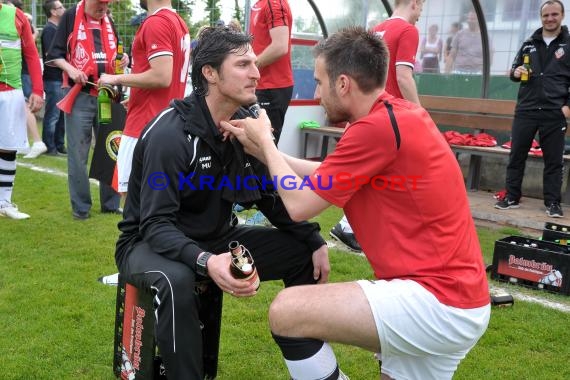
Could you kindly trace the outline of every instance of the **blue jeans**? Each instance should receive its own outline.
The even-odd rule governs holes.
[[[28,74],[22,74],[21,77],[22,85],[22,89],[26,100],[29,98],[32,93],[32,87],[31,76]]]
[[[97,116],[97,98],[81,91],[76,98],[71,114],[65,114],[65,122],[68,156],[67,154],[68,168],[68,183],[72,210],[77,213],[86,213],[90,211],[92,204],[87,166],[89,153],[93,136],[93,129],[98,129]],[[101,182],[99,186],[101,211],[112,211],[118,209],[120,204],[120,195],[114,191],[112,187]]]
[[[65,133],[64,114],[57,108],[57,104],[63,97],[63,89],[61,88],[62,82],[60,81],[44,81],[44,90],[46,95],[45,110],[43,122],[42,140],[46,145],[48,149],[48,154],[64,148],[65,141],[64,140]]]

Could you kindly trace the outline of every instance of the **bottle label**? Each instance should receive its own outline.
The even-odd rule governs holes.
[[[112,115],[111,110],[111,104],[109,103],[100,103],[100,122],[105,123],[109,123],[111,120]]]

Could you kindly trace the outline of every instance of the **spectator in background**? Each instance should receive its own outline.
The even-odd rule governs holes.
[[[252,43],[254,52],[257,56],[257,65],[260,71],[260,77],[256,90],[257,100],[261,108],[265,109],[272,124],[276,144],[278,143],[281,135],[285,117],[293,93],[294,83],[291,58],[291,47],[292,15],[288,0],[276,0],[272,1],[258,0],[251,9],[249,31],[254,37]],[[268,224],[267,220],[259,210],[244,223],[248,224]]]
[[[467,29],[463,29],[458,32],[453,39],[451,45],[451,50],[449,54],[445,69],[445,73],[464,74],[481,74],[483,70],[483,49],[479,24],[475,11],[470,11],[467,15]]]
[[[278,0],[272,1],[258,0],[251,9],[250,26],[249,30],[253,37],[253,48],[257,58],[257,63],[261,77],[258,83],[256,93],[260,106],[265,109],[272,123],[275,138],[278,143],[283,127],[285,115],[291,99],[294,85],[291,58],[291,48],[292,14],[287,0]]]
[[[0,26],[2,34],[0,81],[0,114],[2,118],[0,125],[0,176],[0,216],[5,216],[12,219],[25,219],[31,216],[19,211],[18,207],[12,202],[12,195],[16,173],[16,151],[28,147],[28,141],[26,127],[26,110],[28,106],[31,112],[37,112],[43,105],[43,88],[40,59],[35,44],[29,22],[24,14],[20,9],[0,3]],[[23,59],[27,63],[32,81],[32,90],[27,105],[23,94],[21,77]]]
[[[25,153],[24,158],[36,158],[47,151],[47,147],[43,142],[40,136],[37,124],[37,120],[35,114],[31,111],[29,107],[26,107],[26,120],[27,132],[32,139],[32,146],[19,150],[20,153]],[[22,56],[22,90],[27,101],[32,93],[32,85],[27,63]],[[23,5],[24,7],[22,0],[8,0],[5,2],[23,11],[29,23],[34,41],[36,41],[37,35],[38,33],[32,25],[32,16],[28,13],[24,12]]]
[[[73,219],[84,220],[90,217],[90,211],[92,204],[89,180],[87,170],[88,157],[94,130],[98,131],[97,112],[97,87],[86,82],[96,83],[102,73],[114,73],[118,37],[107,13],[109,0],[81,0],[79,3],[66,10],[60,21],[53,44],[48,52],[46,64],[57,66],[64,71],[63,86],[66,88],[76,83],[81,86],[81,90],[73,100],[72,112],[65,115],[65,120],[68,156],[68,181]],[[99,183],[101,213],[122,213],[120,206],[120,195],[105,183]],[[128,56],[124,54],[121,66],[125,67],[128,63]]]
[[[392,95],[419,104],[419,98],[416,85],[413,77],[413,73],[419,41],[419,34],[415,25],[419,18],[423,9],[424,0],[396,0],[392,16],[372,29],[372,30],[384,40],[388,48],[390,58],[387,76],[386,91]],[[362,250],[345,215],[340,220],[330,231],[330,235],[354,251],[361,252]]]
[[[131,88],[125,127],[122,135],[117,158],[117,185],[116,190],[120,193],[127,193],[133,153],[134,148],[143,129],[146,125],[175,99],[183,98],[187,80],[190,58],[190,35],[186,24],[173,8],[170,0],[140,0],[141,7],[148,11],[148,15],[136,33],[133,41],[132,54],[132,72],[115,75],[103,73],[100,77],[98,85],[106,84],[127,86]]]
[[[45,65],[43,73],[43,80],[46,99],[43,124],[42,139],[46,146],[48,155],[66,154],[65,143],[65,125],[63,112],[57,107],[57,103],[63,98],[62,81],[62,70],[56,67]],[[54,39],[59,22],[66,9],[59,0],[45,0],[43,6],[44,13],[46,14],[47,20],[42,31],[41,40],[41,45],[42,55],[44,62],[47,60],[47,53]]]
[[[434,24],[429,27],[427,36],[422,41],[420,51],[421,52],[420,57],[422,60],[422,69],[424,73],[440,73],[440,67],[439,63],[441,58],[443,46],[442,40],[438,34],[438,25]]]
[[[524,41],[515,58],[511,67],[510,78],[515,82],[520,82],[522,73],[529,74],[529,81],[520,84],[512,128],[512,143],[506,173],[506,197],[495,204],[495,208],[504,210],[518,208],[520,199],[526,161],[535,135],[538,131],[544,162],[543,184],[544,202],[548,216],[558,218],[563,217],[563,212],[560,204],[563,169],[563,158],[567,125],[566,118],[570,118],[570,97],[568,91],[570,84],[570,35],[567,27],[562,25],[564,17],[564,4],[560,1],[544,1],[540,9],[542,27],[536,30],[528,40]],[[530,58],[530,74],[523,66],[523,57],[527,53]]]
[[[235,18],[234,18],[228,23],[228,27],[238,32],[243,32],[242,27],[242,26],[239,20]]]
[[[462,28],[462,23],[460,22],[453,22],[450,27],[449,34],[446,40],[444,55],[444,63],[446,64],[449,58],[448,58],[451,51],[451,45],[452,41],[455,36]]]

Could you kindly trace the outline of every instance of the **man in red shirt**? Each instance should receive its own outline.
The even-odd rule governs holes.
[[[287,0],[258,0],[251,9],[250,24],[250,34],[254,36],[253,43],[253,49],[257,57],[257,65],[260,71],[260,79],[258,83],[256,93],[260,106],[266,110],[274,129],[275,142],[278,142],[282,129],[286,112],[292,95],[294,85],[291,60],[291,44],[292,14]]]
[[[357,26],[341,30],[318,44],[315,50],[316,94],[332,122],[346,121],[350,123],[333,152],[322,163],[298,159],[279,152],[272,141],[270,123],[263,113],[260,118],[222,122],[224,129],[238,138],[247,151],[268,164],[271,175],[277,178],[295,178],[298,186],[279,187],[278,191],[291,217],[295,220],[312,218],[331,205],[343,207],[377,279],[351,282],[293,287],[280,292],[271,305],[269,314],[271,330],[281,349],[292,379],[344,379],[328,341],[350,344],[381,354],[383,378],[417,378],[451,379],[460,362],[486,330],[490,315],[488,284],[477,235],[471,215],[461,172],[453,154],[426,110],[413,103],[394,97],[385,91],[388,53],[384,43],[371,32]]]
[[[18,149],[28,148],[28,142],[26,128],[26,106],[34,113],[43,107],[43,86],[40,60],[28,20],[22,11],[14,7],[4,4],[0,4],[0,67],[0,113],[3,119],[0,132],[0,215],[13,219],[28,219],[29,215],[19,211],[17,206],[11,200],[16,172],[16,153]],[[32,81],[32,92],[27,105],[23,94],[21,77],[22,63],[22,55],[27,64]]]
[[[148,15],[135,35],[132,51],[132,73],[115,75],[103,74],[99,80],[99,84],[122,85],[132,87],[128,104],[127,118],[117,158],[117,192],[126,193],[128,189],[128,180],[130,175],[133,151],[137,141],[143,129],[158,113],[169,105],[170,101],[174,99],[183,98],[188,75],[190,55],[190,36],[187,26],[183,20],[172,7],[170,1],[150,0],[141,0],[141,6],[148,11]]]
[[[373,29],[385,42],[390,54],[390,61],[388,67],[388,74],[386,86],[386,91],[396,97],[420,104],[417,88],[413,76],[413,70],[416,59],[416,53],[418,49],[419,39],[418,31],[415,26],[422,12],[424,0],[396,0],[394,10],[390,18],[379,24]],[[346,245],[349,249],[360,252],[361,248],[355,237],[352,229],[345,216],[339,222],[329,233],[332,237]]]

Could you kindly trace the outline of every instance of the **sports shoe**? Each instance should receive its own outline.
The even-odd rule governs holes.
[[[73,210],[72,215],[75,220],[85,220],[89,218],[90,216],[89,212],[84,212],[74,211]]]
[[[254,215],[247,219],[244,224],[249,225],[258,225],[267,226],[271,225],[271,224],[263,214],[262,212],[258,211],[254,214]]]
[[[351,250],[357,252],[363,252],[360,246],[353,233],[348,233],[343,230],[340,223],[337,223],[334,228],[330,232],[330,236],[342,243]]]
[[[563,216],[563,212],[561,207],[559,203],[555,202],[552,202],[546,211],[547,215],[554,218],[562,218]]]
[[[99,277],[98,280],[100,282],[103,284],[112,286],[116,286],[118,285],[118,281],[119,273],[116,273],[108,275]]]
[[[497,209],[505,210],[508,209],[515,209],[520,207],[520,205],[518,201],[512,200],[510,198],[506,197],[504,199],[497,202],[494,206]]]
[[[2,202],[1,204],[0,202],[0,216],[4,216],[9,218],[18,220],[25,219],[29,218],[31,216],[27,214],[19,211],[17,205],[13,203],[6,202]]]
[[[48,151],[47,147],[43,141],[36,141],[38,142],[34,142],[28,154],[27,154],[22,158],[33,159]]]

